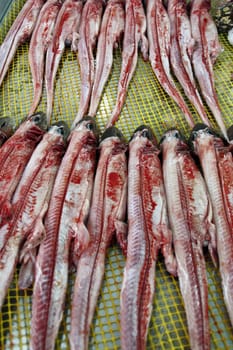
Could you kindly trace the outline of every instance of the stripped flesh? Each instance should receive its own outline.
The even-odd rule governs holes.
[[[89,332],[102,282],[105,268],[105,259],[108,247],[115,233],[120,235],[126,228],[123,221],[125,217],[126,207],[127,166],[126,157],[126,146],[116,137],[110,137],[101,142],[100,147],[100,156],[96,173],[92,201],[87,226],[90,238],[89,244],[86,250],[81,255],[78,265],[72,301],[71,322],[70,345],[71,349],[88,349]]]
[[[172,252],[172,234],[168,227],[168,222],[166,202],[160,161],[158,157],[158,148],[154,145],[152,141],[143,136],[143,131],[134,134],[134,136],[129,145],[128,208],[128,233],[127,254],[121,293],[121,349],[146,349],[146,343],[148,328],[152,310],[152,302],[154,294],[155,276],[155,266],[159,250],[162,250],[167,268],[171,273],[176,274],[176,264]]]
[[[44,78],[45,56],[49,44],[52,38],[52,35],[56,19],[62,3],[61,0],[47,0],[45,4],[42,8],[39,15],[38,19],[30,41],[29,52],[29,63],[31,71],[33,86],[33,97],[29,111],[27,115],[34,113],[39,103],[42,94],[43,82]]]
[[[147,0],[147,33],[149,44],[149,59],[153,70],[159,82],[164,89],[167,93],[177,104],[180,108],[184,114],[188,124],[192,127],[194,126],[194,123],[191,112],[189,110],[182,96],[177,88],[171,75],[169,58],[170,54],[170,23],[168,15],[166,10],[161,0]]]
[[[1,45],[0,50],[0,87],[12,61],[18,47],[23,43],[29,39],[35,26],[38,15],[44,3],[44,0],[28,0],[25,4],[20,12],[14,22]]]
[[[119,117],[125,101],[128,87],[135,71],[137,63],[138,57],[138,50],[139,44],[144,60],[148,60],[148,42],[145,34],[146,30],[146,18],[142,2],[141,0],[126,0],[125,11],[126,15],[125,20],[125,26],[123,44],[122,60],[121,71],[118,86],[118,90],[117,95],[116,102],[109,120],[107,124],[107,128],[108,127],[115,124]]]
[[[48,207],[48,203],[55,176],[59,166],[64,150],[64,143],[61,135],[54,132],[47,132],[33,153],[23,173],[12,200],[12,207],[14,214],[11,220],[5,223],[0,229],[0,272],[1,280],[0,303],[1,308],[8,288],[13,277],[17,262],[19,261],[19,252],[21,247],[25,240],[28,240],[30,245],[38,244],[44,235],[43,218]]]
[[[64,157],[57,175],[52,194],[45,222],[45,229],[46,235],[40,247],[36,267],[36,277],[33,294],[30,348],[33,349],[50,350],[54,348],[56,338],[63,313],[64,302],[68,280],[69,256],[71,255],[75,263],[78,258],[78,256],[88,243],[88,234],[84,224],[87,215],[89,210],[94,173],[96,154],[96,139],[93,133],[86,128],[87,123],[83,122],[72,131],[67,151]],[[71,250],[71,241],[74,241],[72,252]]]
[[[219,173],[218,156],[218,151],[216,150],[216,146],[219,141],[213,136],[204,130],[199,132],[198,132],[193,143],[196,152],[200,160],[205,179],[212,202],[214,218],[216,227],[217,244],[217,248],[219,263],[219,267],[222,283],[222,287],[225,304],[232,324],[233,326],[233,314],[232,310],[233,300],[233,241],[232,228],[229,223],[225,206],[221,181]]]
[[[12,215],[11,200],[14,192],[17,186],[26,165],[31,156],[34,149],[42,137],[44,130],[38,125],[33,121],[37,116],[35,115],[28,119],[20,125],[13,135],[7,140],[1,148],[0,157],[0,185],[1,189],[0,198],[0,223],[2,224],[6,218],[8,218]]]
[[[227,139],[226,127],[225,127],[216,91],[214,79],[213,64],[221,51],[221,47],[218,38],[217,30],[214,22],[210,15],[210,0],[192,0],[191,5],[191,11],[190,16],[192,36],[195,41],[192,57],[192,62],[196,78],[197,78],[202,94],[214,117],[224,137]]]
[[[54,93],[54,89],[55,79],[59,64],[65,48],[65,43],[70,43],[73,50],[77,50],[78,32],[82,9],[83,5],[81,0],[66,0],[63,4],[58,14],[53,33],[52,39],[48,47],[46,55],[45,74],[45,79],[47,95],[47,112],[48,124],[50,123],[53,107]]]
[[[80,120],[81,120],[88,111],[92,88],[93,86],[95,73],[94,62],[94,58],[93,51],[96,45],[101,23],[103,8],[103,0],[87,0],[83,8],[80,27],[79,34],[80,36],[78,44],[78,59],[80,68],[81,88],[80,94],[79,109],[76,117],[73,123],[73,127]]]
[[[202,249],[205,241],[209,241],[209,249],[211,253],[215,251],[215,226],[213,225],[212,210],[210,200],[205,183],[195,163],[191,156],[187,146],[183,141],[177,139],[176,134],[176,130],[165,132],[165,138],[162,143],[163,171],[168,207],[169,219],[173,235],[173,241],[177,262],[177,269],[181,293],[183,297],[187,320],[191,347],[193,349],[210,349],[210,336],[208,316],[208,295],[206,271],[204,257]]]
[[[194,45],[194,41],[191,35],[191,25],[187,13],[185,0],[177,1],[179,0],[168,0],[168,15],[170,20],[171,34],[170,59],[173,70],[176,77],[180,83],[183,88],[186,95],[194,106],[202,120],[206,125],[210,125],[209,121],[196,85],[193,73],[191,62],[191,57]]]
[[[124,30],[125,15],[124,6],[124,0],[109,0],[106,7],[103,17],[99,36],[98,41],[96,60],[96,69],[94,82],[92,91],[89,111],[89,115],[94,117],[96,114],[103,90],[109,76],[113,62],[113,50],[117,45],[119,41]]]

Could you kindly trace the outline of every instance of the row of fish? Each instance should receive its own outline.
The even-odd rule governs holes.
[[[136,68],[138,57],[139,46],[144,60],[149,60],[156,77],[169,96],[173,98],[183,112],[190,127],[194,126],[192,115],[185,101],[176,86],[172,73],[176,76],[189,100],[193,104],[202,120],[206,125],[211,126],[197,87],[196,78],[200,87],[202,96],[209,107],[218,124],[223,135],[227,140],[227,135],[220,108],[214,84],[214,78],[213,65],[222,49],[219,42],[216,26],[210,14],[210,1],[202,0],[192,0],[188,12],[186,0],[169,0],[166,8],[162,0],[148,0],[144,6],[141,0],[110,0],[105,4],[103,0],[88,0],[84,3],[80,0],[49,0],[45,2],[41,0],[28,0],[11,28],[0,49],[0,85],[4,77],[18,45],[23,42],[31,36],[29,50],[29,60],[32,76],[34,95],[29,114],[34,113],[40,101],[44,79],[47,92],[47,118],[50,123],[53,106],[55,78],[63,52],[67,43],[71,44],[73,50],[77,52],[80,69],[81,89],[78,113],[73,123],[73,127],[86,114],[95,117],[103,90],[109,76],[113,61],[113,51],[123,35],[122,62],[117,94],[116,103],[108,122],[107,127],[115,124],[119,117],[127,95],[127,90]],[[95,65],[94,53],[95,47],[97,52]]]
[[[199,159],[204,177],[197,166],[188,145],[176,129],[167,131],[161,139],[159,146],[151,129],[144,125],[137,128],[127,146],[120,131],[114,127],[107,128],[98,142],[99,135],[94,117],[86,117],[79,121],[70,134],[65,122],[59,122],[51,126],[47,132],[46,116],[42,113],[36,113],[24,121],[0,149],[0,182],[2,190],[0,212],[0,305],[2,306],[17,264],[21,263],[19,279],[19,287],[25,289],[34,282],[33,292],[30,349],[53,349],[63,314],[69,269],[73,266],[77,270],[72,300],[70,342],[71,349],[87,349],[89,332],[103,278],[107,249],[115,234],[126,258],[121,295],[121,349],[145,349],[146,340],[155,289],[156,262],[160,248],[164,257],[167,270],[178,278],[185,307],[192,349],[210,349],[210,334],[208,316],[208,295],[203,246],[207,245],[214,264],[219,266],[225,303],[232,325],[233,285],[233,240],[232,236],[233,208],[232,198],[233,180],[232,145],[226,143],[206,125],[197,125],[191,133],[190,142]]]

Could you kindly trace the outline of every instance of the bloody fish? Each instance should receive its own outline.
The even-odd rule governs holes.
[[[225,151],[223,141],[215,132],[205,125],[199,123],[193,130],[191,134],[191,140],[195,151],[199,158],[204,176],[210,196],[212,204],[214,220],[216,227],[216,241],[219,264],[219,268],[222,282],[222,287],[225,304],[232,324],[233,326],[233,313],[232,309],[233,301],[233,239],[231,222],[228,217],[228,210],[225,206],[225,202],[229,199],[225,198],[223,193],[228,191],[230,187],[228,174],[231,168],[224,162],[228,159],[224,155]],[[226,174],[222,173],[227,170]]]
[[[30,41],[29,52],[29,63],[31,71],[33,86],[33,98],[30,109],[28,115],[34,113],[40,101],[42,93],[43,83],[44,78],[45,56],[46,52],[51,41],[55,23],[58,13],[62,5],[62,0],[47,0],[41,10],[38,18]]]
[[[87,228],[89,235],[89,244],[80,257],[78,264],[72,301],[71,316],[70,346],[72,350],[77,349],[88,349],[88,340],[90,327],[93,317],[105,270],[105,260],[108,247],[115,233],[121,237],[125,234],[126,228],[124,222],[126,211],[127,168],[126,152],[127,148],[123,140],[122,134],[115,127],[111,127],[104,132],[100,144],[100,154],[96,172],[90,211],[87,224]]]
[[[0,47],[0,87],[6,74],[13,59],[18,47],[30,38],[36,23],[37,18],[42,7],[45,1],[46,0],[28,0],[25,4],[12,25],[3,42]]]
[[[227,132],[224,123],[215,87],[213,65],[222,49],[219,42],[217,28],[210,14],[210,0],[191,0],[191,6],[190,19],[192,36],[195,41],[192,57],[192,62],[196,78],[197,78],[202,94],[214,117],[224,137],[227,139]]]
[[[162,0],[147,0],[147,33],[149,44],[149,59],[153,70],[159,82],[169,96],[173,99],[183,112],[187,122],[189,126],[194,127],[194,122],[191,113],[182,96],[176,86],[171,74],[170,69],[170,63],[169,59],[170,55],[170,39],[171,33],[169,16],[163,4]]]
[[[126,264],[124,270],[124,274],[121,293],[121,310],[120,314],[121,326],[121,349],[146,349],[146,343],[148,328],[152,310],[152,304],[155,287],[155,268],[158,255],[160,248],[164,256],[167,269],[173,274],[176,275],[176,263],[172,251],[172,234],[168,227],[167,207],[163,182],[163,178],[160,159],[158,158],[159,150],[156,139],[152,131],[149,127],[142,125],[135,131],[129,144],[128,181],[128,230]]]
[[[146,32],[146,18],[144,8],[141,0],[126,0],[125,5],[125,26],[123,42],[122,62],[121,69],[120,77],[119,79],[117,96],[115,105],[107,125],[109,127],[115,124],[119,117],[125,101],[128,87],[135,71],[137,65],[138,55],[138,46],[141,50],[143,59],[146,60],[148,59],[148,41],[145,34]]]
[[[113,49],[117,47],[122,35],[124,31],[125,17],[125,12],[124,8],[125,0],[108,0],[104,13],[101,25],[100,33],[98,38],[98,42],[96,60],[96,66],[95,77],[92,91],[89,111],[89,115],[94,117],[96,114],[103,90],[109,76],[113,62]]]
[[[166,132],[161,140],[163,172],[165,188],[168,206],[169,220],[173,234],[173,242],[177,263],[177,272],[182,296],[184,301],[191,347],[193,349],[210,349],[210,332],[208,314],[208,295],[207,280],[205,262],[203,251],[203,247],[208,241],[209,250],[214,261],[216,257],[216,250],[215,227],[213,223],[213,215],[210,197],[204,180],[194,160],[191,156],[190,150],[178,130],[173,129]]]
[[[83,118],[88,111],[92,88],[94,83],[95,69],[94,56],[93,51],[96,46],[101,23],[104,1],[102,0],[87,0],[83,8],[81,20],[79,33],[78,50],[78,59],[80,68],[81,84],[81,91],[80,96],[79,109],[76,117],[73,123],[73,127],[81,119]]]
[[[41,139],[47,127],[46,118],[45,114],[39,112],[24,120],[12,136],[5,142],[1,148],[0,157],[0,186],[1,190],[0,197],[0,223],[11,216],[12,212],[11,203],[11,199],[21,177],[25,167],[29,160],[37,144]]]
[[[19,253],[23,243],[25,245],[24,253],[32,247],[39,244],[45,234],[43,219],[48,207],[49,200],[54,181],[60,162],[65,150],[64,135],[64,129],[67,128],[63,123],[51,127],[45,135],[34,151],[23,173],[12,199],[12,209],[14,214],[11,219],[0,228],[0,234],[1,238],[0,245],[0,272],[1,280],[0,303],[0,307],[2,306],[7,290],[13,277],[17,262],[19,261]]]
[[[45,74],[45,80],[47,95],[47,114],[48,123],[49,125],[53,109],[54,91],[55,79],[56,75],[62,55],[64,51],[66,44],[71,44],[71,48],[76,51],[77,47],[78,33],[79,26],[82,10],[83,4],[81,0],[65,0],[58,14],[53,33],[52,39],[48,47],[46,55]]]
[[[97,132],[95,120],[90,117],[85,117],[78,123],[71,133],[68,147],[59,169],[53,189],[49,206],[45,221],[45,237],[40,246],[36,262],[36,277],[33,292],[30,349],[52,350],[55,345],[55,341],[63,314],[64,302],[68,280],[68,273],[70,256],[73,264],[77,265],[77,261],[82,250],[85,249],[89,241],[89,236],[85,223],[89,210],[93,184],[96,159],[97,137]]]

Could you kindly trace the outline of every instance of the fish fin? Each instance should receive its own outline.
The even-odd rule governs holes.
[[[80,36],[79,33],[75,32],[73,32],[72,38],[71,49],[73,52],[77,52],[78,50],[78,44]]]
[[[37,250],[38,249],[34,248],[28,253],[24,256],[24,260],[21,265],[19,273],[18,286],[20,290],[24,290],[28,288],[33,284],[35,277],[35,266]]]
[[[43,219],[48,208],[48,203],[46,202],[43,207],[40,214],[39,215],[35,220],[31,226],[25,230],[26,242],[25,242],[20,254],[20,261],[22,261],[23,260],[25,255],[27,254],[35,248],[40,245],[40,244],[46,235],[45,227],[44,226]]]
[[[160,225],[159,228],[161,236],[161,242],[160,244],[162,253],[164,257],[165,261],[166,268],[168,272],[174,276],[177,276],[177,262],[175,256],[173,252],[172,243],[172,233],[170,229],[164,224],[165,225]]]
[[[116,237],[119,244],[121,248],[124,255],[125,257],[127,254],[127,231],[128,227],[127,224],[119,220],[115,220],[114,225],[115,225],[116,233]]]
[[[72,239],[73,237],[72,257],[73,263],[76,265],[79,258],[82,253],[87,247],[89,243],[90,239],[90,235],[87,229],[87,228],[83,222],[73,222],[71,226],[70,227],[70,232]]]

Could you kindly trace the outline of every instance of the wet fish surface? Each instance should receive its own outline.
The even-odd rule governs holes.
[[[0,118],[0,148],[6,140],[11,136],[12,136],[14,130],[13,121],[11,118],[7,117],[4,117]]]
[[[25,4],[12,25],[3,42],[0,47],[0,87],[6,74],[13,59],[18,47],[30,38],[36,23],[37,18],[42,7],[45,1],[46,0],[28,0]]]
[[[89,115],[94,117],[96,114],[103,90],[109,76],[113,62],[113,50],[118,44],[124,31],[125,15],[124,7],[125,1],[123,0],[108,0],[101,24],[100,33],[98,39],[97,51],[96,60],[96,69],[94,82],[92,91],[89,111]]]
[[[93,51],[97,43],[102,17],[104,2],[103,0],[87,0],[83,8],[80,26],[79,35],[80,35],[78,43],[78,59],[80,68],[81,86],[79,108],[77,115],[73,123],[73,126],[88,112],[92,89],[94,81],[95,72],[95,68],[94,55]]]
[[[152,310],[152,304],[155,287],[155,270],[158,254],[161,249],[164,256],[167,269],[175,275],[176,273],[176,263],[172,251],[172,234],[168,227],[167,207],[163,183],[163,178],[160,160],[158,156],[159,150],[156,139],[152,131],[149,127],[142,125],[135,131],[129,144],[128,183],[128,229],[126,262],[123,279],[121,294],[121,310],[120,314],[121,330],[121,349],[146,349],[146,343],[148,328]]]
[[[170,64],[169,60],[170,54],[170,34],[171,36],[170,21],[167,12],[161,0],[147,0],[147,33],[149,44],[149,59],[152,68],[159,82],[169,96],[173,99],[183,112],[187,122],[190,127],[194,127],[194,122],[191,113],[182,96],[178,90],[172,77],[170,70]]]
[[[23,251],[24,257],[29,253],[31,249],[38,245],[44,235],[43,219],[48,207],[48,203],[55,177],[58,168],[65,149],[63,134],[60,132],[64,129],[64,125],[53,125],[50,129],[43,137],[41,141],[35,149],[23,173],[20,181],[17,187],[12,200],[12,206],[13,214],[12,219],[5,223],[0,229],[0,274],[1,278],[0,301],[0,306],[2,306],[8,288],[13,277],[17,262],[19,261],[19,254],[22,244],[26,244]]]
[[[188,147],[182,138],[178,130],[172,129],[164,134],[161,140],[163,171],[164,180],[168,206],[169,220],[173,234],[173,242],[177,263],[177,271],[181,293],[184,301],[190,340],[191,349],[210,349],[210,334],[208,314],[208,293],[205,261],[203,253],[203,247],[206,241],[209,243],[209,250],[214,260],[215,256],[216,242],[211,203],[205,182],[191,155]]]
[[[33,87],[33,97],[31,105],[29,110],[28,115],[30,115],[35,112],[39,103],[41,98],[44,78],[45,56],[48,46],[51,41],[55,23],[58,13],[62,5],[62,0],[47,0],[41,10],[35,27],[30,41],[29,50],[29,63],[32,77]]]
[[[96,125],[93,118],[83,118],[76,126],[71,133],[68,147],[59,169],[54,186],[47,214],[45,220],[45,238],[41,243],[37,259],[36,268],[36,277],[33,291],[32,310],[30,349],[52,350],[55,345],[55,341],[63,314],[64,302],[68,280],[68,271],[71,259],[76,266],[80,253],[87,245],[89,240],[89,236],[85,226],[85,221],[89,211],[93,184],[96,159],[97,135]]]
[[[116,102],[109,120],[107,124],[107,128],[115,124],[119,117],[125,101],[128,87],[135,71],[137,63],[138,57],[138,50],[139,44],[143,59],[146,60],[148,59],[148,41],[146,35],[146,18],[144,8],[141,0],[126,0],[125,5],[125,27],[123,43],[122,61],[121,70],[118,86],[118,90],[117,95]]]
[[[83,4],[81,0],[65,0],[58,14],[54,28],[53,35],[50,43],[48,47],[46,55],[45,74],[45,80],[47,95],[47,113],[48,124],[50,124],[50,120],[52,115],[54,96],[54,88],[56,75],[66,44],[70,43],[73,51],[77,50],[78,31],[80,22]]]
[[[87,247],[81,255],[78,263],[71,309],[71,319],[70,346],[72,350],[76,349],[88,349],[89,332],[102,282],[104,275],[106,253],[114,234],[121,236],[125,235],[126,227],[124,222],[126,211],[127,170],[126,152],[127,148],[123,140],[122,135],[115,127],[107,128],[102,137],[100,144],[100,154],[96,172],[90,211],[87,224],[87,228],[89,235],[89,243]]]
[[[221,155],[221,151],[223,144],[223,142],[221,138],[209,128],[205,125],[200,124],[194,128],[191,134],[191,138],[194,150],[199,158],[212,203],[214,219],[216,227],[216,234],[217,248],[222,287],[225,304],[232,324],[233,326],[233,314],[232,310],[233,300],[233,239],[232,230],[225,205],[223,191],[226,187],[221,182],[221,178],[224,174],[219,174],[222,170],[223,160]],[[224,169],[228,172],[230,169]]]
[[[22,123],[11,137],[5,142],[1,148],[0,157],[0,186],[1,190],[0,197],[0,226],[4,221],[12,215],[11,200],[25,167],[31,156],[37,144],[41,139],[47,127],[46,118],[44,114],[39,112],[26,119]]]

